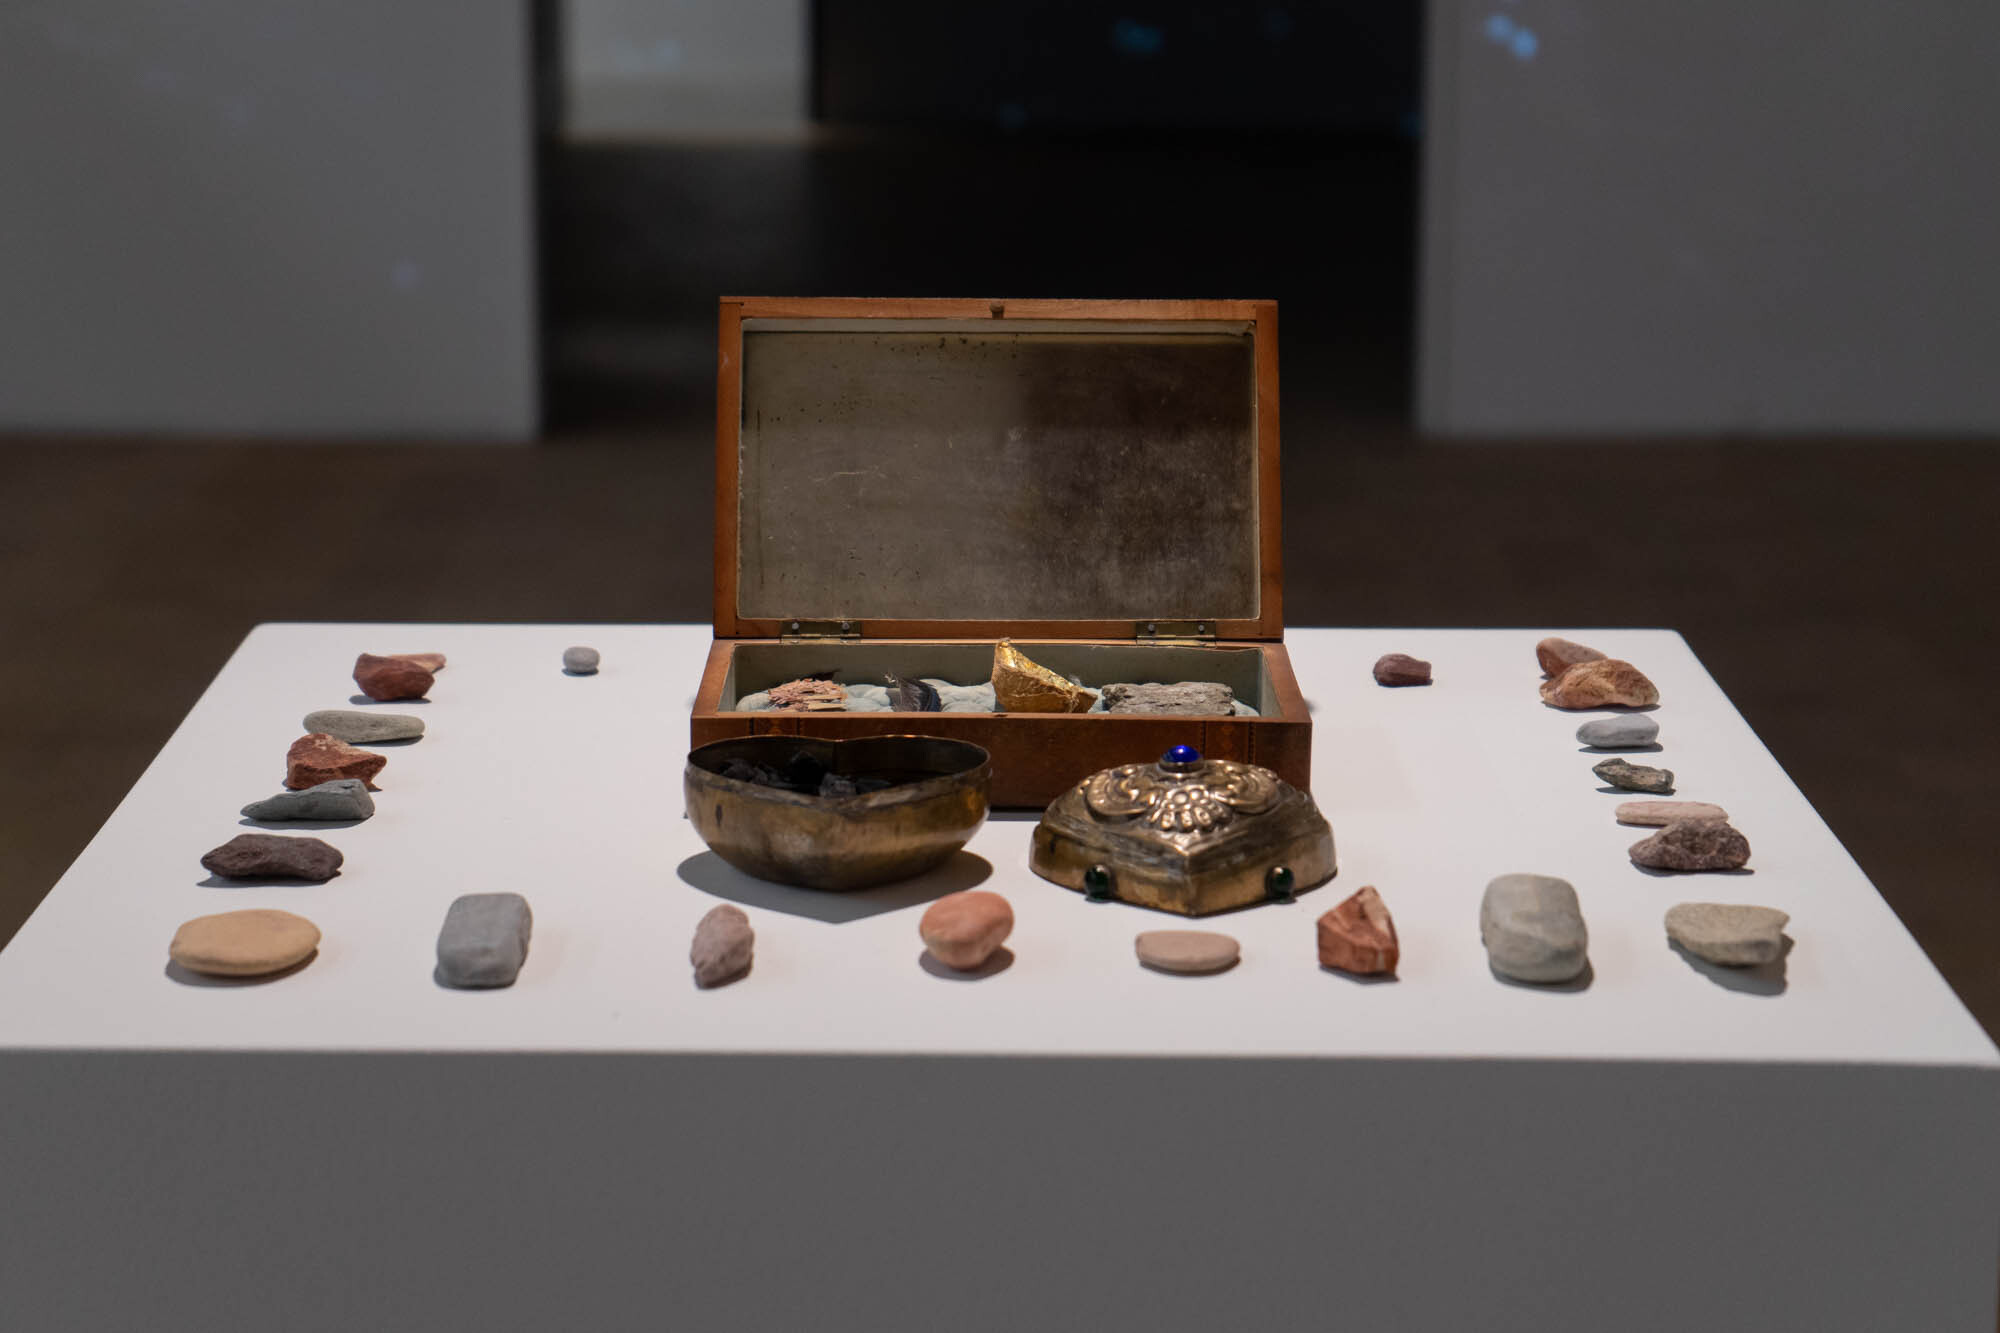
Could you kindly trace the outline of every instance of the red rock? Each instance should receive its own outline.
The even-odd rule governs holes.
[[[920,933],[927,950],[943,964],[958,970],[975,970],[985,963],[1010,934],[1015,920],[1010,903],[998,893],[981,890],[969,890],[950,894],[935,901],[920,920]]]
[[[353,678],[364,694],[377,701],[390,701],[423,698],[434,683],[433,672],[405,657],[386,657],[363,653],[357,657]]]
[[[1428,685],[1432,682],[1432,663],[1400,653],[1389,653],[1378,659],[1373,668],[1374,677],[1378,684],[1385,686],[1405,686]]]
[[[1586,662],[1604,660],[1606,655],[1595,649],[1558,637],[1547,637],[1536,644],[1536,656],[1544,676],[1557,676],[1571,666]]]
[[[409,653],[387,655],[396,660],[412,663],[434,675],[444,669],[447,659],[443,653]]]
[[[1724,819],[1677,819],[1659,832],[1632,845],[1628,854],[1635,864],[1649,868],[1679,871],[1737,870],[1747,863],[1752,851],[1746,837]]]
[[[300,790],[338,779],[357,778],[374,790],[372,779],[387,763],[387,756],[350,746],[325,733],[309,733],[292,743],[288,750],[284,785],[289,789]]]
[[[1365,886],[1317,919],[1318,957],[1323,965],[1362,975],[1394,973],[1399,960],[1399,945],[1392,918],[1374,886]]]
[[[1659,692],[1650,680],[1632,664],[1616,659],[1599,659],[1571,665],[1541,685],[1539,694],[1545,702],[1562,709],[1592,709],[1610,706],[1644,707],[1659,703]]]

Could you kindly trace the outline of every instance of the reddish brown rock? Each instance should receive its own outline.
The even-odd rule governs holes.
[[[387,655],[396,660],[411,663],[434,675],[444,669],[447,659],[443,653],[408,653]]]
[[[1543,674],[1551,677],[1559,675],[1569,667],[1586,662],[1605,660],[1606,655],[1595,649],[1558,637],[1547,637],[1536,644],[1536,655]]]
[[[325,782],[349,778],[360,779],[373,790],[372,778],[387,764],[387,756],[353,747],[325,733],[309,733],[292,743],[288,750],[284,785],[291,790],[302,790]]]
[[[1726,821],[1718,819],[1681,819],[1668,824],[1659,832],[1632,845],[1628,853],[1635,864],[1648,868],[1678,871],[1736,870],[1747,863],[1752,851],[1746,837]]]
[[[1591,709],[1612,706],[1644,707],[1659,703],[1659,692],[1647,677],[1631,664],[1617,659],[1600,659],[1571,665],[1541,685],[1540,694],[1545,702],[1562,709]]]
[[[1379,658],[1373,666],[1373,675],[1378,684],[1391,687],[1429,685],[1432,681],[1432,663],[1400,653],[1390,653]]]
[[[950,894],[935,901],[920,920],[920,933],[928,953],[950,968],[966,971],[978,969],[990,958],[1010,934],[1015,921],[1010,903],[998,893],[981,890],[969,890]]]
[[[390,701],[423,698],[434,683],[433,673],[418,663],[401,657],[388,657],[362,653],[357,658],[352,677],[365,695],[377,701]]]
[[[1319,961],[1326,966],[1361,975],[1394,973],[1399,960],[1399,944],[1390,914],[1374,886],[1365,886],[1317,919],[1317,941]]]

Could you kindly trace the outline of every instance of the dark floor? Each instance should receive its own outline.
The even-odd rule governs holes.
[[[1999,736],[1988,631],[2000,585],[2000,442],[1754,441],[1424,443],[1406,426],[1414,166],[1411,148],[1328,138],[1179,138],[1131,140],[828,140],[807,146],[569,151],[551,162],[546,228],[552,435],[541,447],[0,440],[0,696],[17,702],[0,719],[0,942],[9,937],[109,813],[248,628],[263,620],[707,621],[711,608],[713,302],[719,293],[1272,296],[1282,302],[1286,614],[1291,625],[1470,626],[1665,626],[1680,629],[1987,1028],[2000,1034],[2000,897],[1994,894],[1986,784]]]

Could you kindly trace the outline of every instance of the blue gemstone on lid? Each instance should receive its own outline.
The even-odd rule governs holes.
[[[1202,756],[1194,747],[1184,744],[1172,746],[1161,759],[1163,764],[1179,767],[1184,767],[1200,762]]]

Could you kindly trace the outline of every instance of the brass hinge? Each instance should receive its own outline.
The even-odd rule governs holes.
[[[854,620],[824,620],[790,619],[782,622],[780,641],[786,643],[857,639],[861,637],[861,622]]]
[[[1144,643],[1189,645],[1214,644],[1216,637],[1214,620],[1148,620],[1135,623],[1135,639]]]

